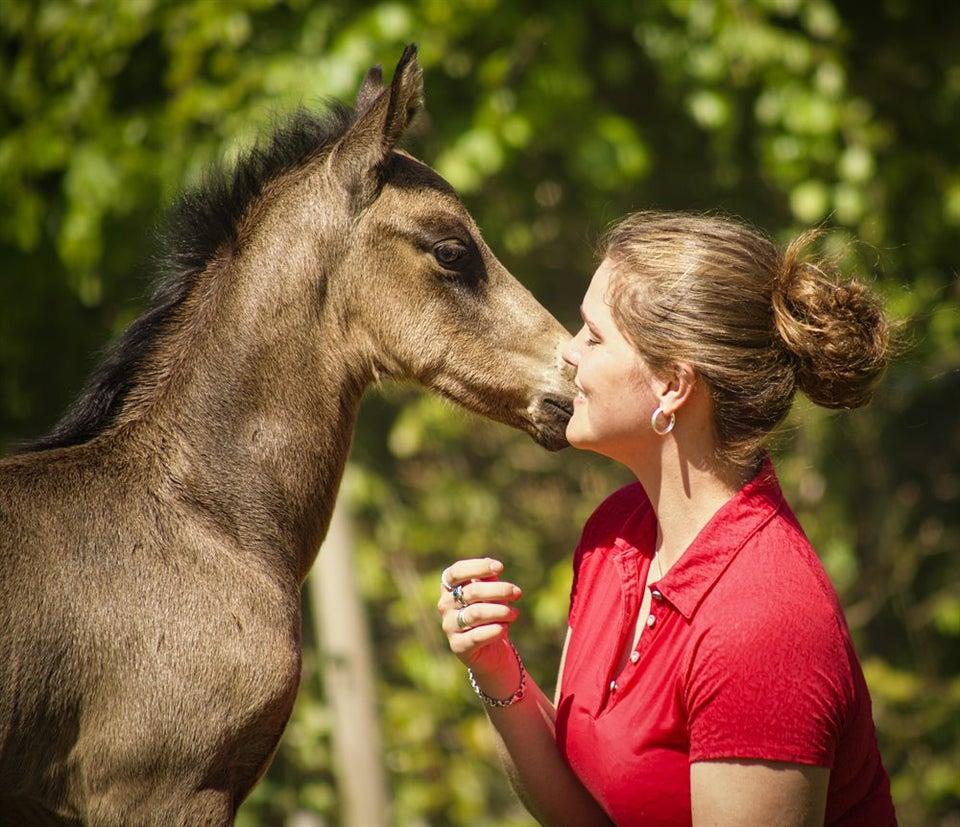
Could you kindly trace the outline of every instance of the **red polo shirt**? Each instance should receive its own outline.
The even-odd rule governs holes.
[[[783,497],[769,461],[760,474],[719,510],[664,578],[653,587],[650,613],[637,648],[620,674],[614,674],[620,653],[632,641],[643,588],[652,557],[657,525],[650,503],[639,483],[628,486],[609,497],[586,523],[576,554],[569,620],[571,631],[557,713],[557,737],[561,752],[579,777],[618,825],[691,825],[690,762],[734,757],[831,767],[826,825],[896,825],[888,780],[877,746],[869,695],[838,598],[820,562]]]

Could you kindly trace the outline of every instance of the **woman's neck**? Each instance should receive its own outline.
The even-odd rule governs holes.
[[[649,497],[658,521],[657,550],[660,565],[664,574],[674,565],[710,520],[742,487],[746,481],[741,471],[720,470],[712,464],[681,462],[664,462],[655,473],[638,473],[637,477]]]

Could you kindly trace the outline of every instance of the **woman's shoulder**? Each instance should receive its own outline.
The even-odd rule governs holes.
[[[789,509],[782,508],[747,539],[704,598],[695,619],[696,624],[716,646],[738,650],[745,646],[770,654],[780,649],[796,654],[798,649],[809,651],[829,649],[842,656],[849,635],[839,597],[819,557]]]

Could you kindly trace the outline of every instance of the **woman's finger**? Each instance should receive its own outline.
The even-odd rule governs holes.
[[[444,591],[449,593],[458,585],[475,580],[495,579],[503,570],[503,565],[500,561],[487,557],[460,560],[450,565],[441,574],[441,584]]]
[[[448,637],[470,631],[488,624],[508,624],[514,621],[518,614],[517,610],[509,605],[498,603],[485,603],[469,604],[463,607],[449,607],[443,614],[442,627]]]
[[[488,624],[476,627],[467,632],[450,636],[449,643],[451,651],[469,665],[477,658],[478,653],[485,649],[492,643],[507,636],[509,629],[509,624]]]
[[[506,604],[519,600],[522,595],[521,589],[514,584],[504,581],[486,581],[475,580],[464,583],[458,583],[450,592],[442,591],[437,604],[437,610],[442,614],[451,609],[460,609],[470,605],[483,603]]]

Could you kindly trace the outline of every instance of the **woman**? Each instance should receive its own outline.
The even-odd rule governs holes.
[[[562,825],[895,825],[887,775],[879,756],[867,689],[836,593],[779,488],[763,439],[786,417],[798,387],[816,404],[845,409],[865,404],[888,359],[888,328],[878,302],[859,281],[844,283],[802,254],[812,237],[802,237],[783,251],[751,229],[727,218],[640,212],[612,229],[581,308],[583,327],[565,348],[564,358],[576,371],[577,396],[566,434],[572,446],[606,455],[631,469],[638,481],[611,495],[588,520],[575,555],[569,626],[553,703],[526,673],[508,635],[521,589],[500,577],[504,566],[491,558],[460,560],[444,570],[438,607],[452,651],[469,667],[473,687],[486,706],[510,780],[528,808],[543,824]]]

